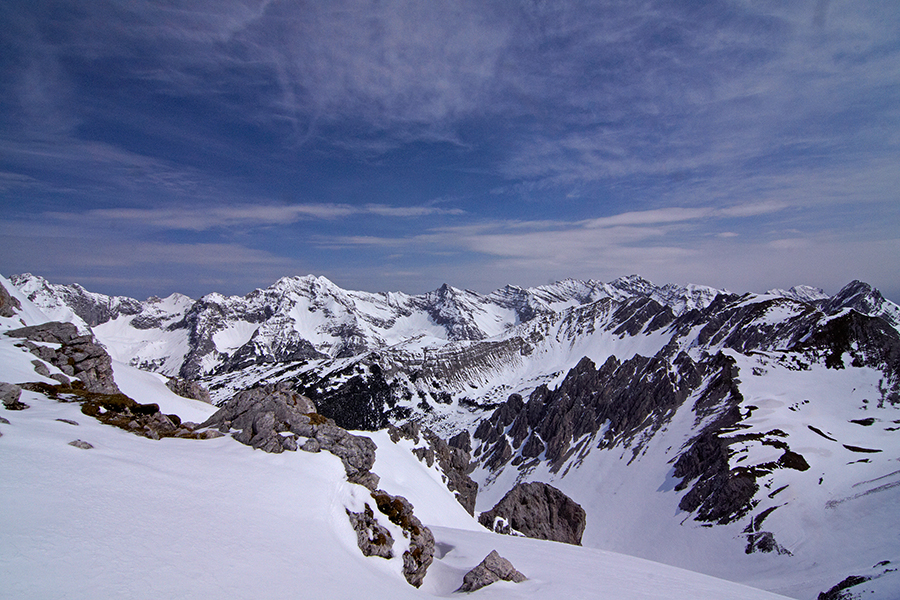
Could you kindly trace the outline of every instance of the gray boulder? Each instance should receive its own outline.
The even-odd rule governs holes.
[[[292,437],[294,429],[304,434],[312,432],[311,415],[315,414],[315,407],[309,399],[295,392],[277,389],[273,386],[264,386],[243,391],[236,395],[201,425],[200,428],[213,427],[224,433],[234,430],[240,430],[232,436],[243,443],[268,452],[279,453],[292,448],[296,449],[296,437]]]
[[[20,387],[11,383],[0,382],[0,400],[7,410],[21,410],[29,408],[29,406],[19,400],[22,391]]]
[[[179,377],[172,377],[166,383],[167,387],[174,393],[182,397],[198,400],[211,405],[211,399],[208,390],[200,384],[196,382],[183,379]]]
[[[242,430],[252,427],[254,422],[263,414],[271,413],[272,423],[281,431],[290,431],[292,427],[307,426],[310,422],[310,414],[316,413],[316,409],[311,400],[301,394],[288,390],[278,389],[271,384],[242,391],[236,395],[200,426]]]
[[[524,582],[528,578],[513,567],[509,561],[498,554],[496,550],[492,550],[483,561],[464,576],[463,582],[457,592],[472,592],[500,580],[518,583]]]
[[[68,446],[69,445],[81,449],[91,449],[95,447],[91,444],[79,439],[69,442]]]
[[[509,528],[528,537],[580,545],[586,522],[586,514],[583,508],[558,489],[541,482],[519,483],[507,493],[496,506],[489,511],[480,514],[479,521],[482,525],[499,533],[510,533]],[[499,518],[506,524],[500,527],[494,527]]]
[[[278,453],[300,449],[313,452],[325,450],[339,457],[344,465],[348,480],[374,490],[377,486],[379,478],[369,470],[374,465],[376,445],[371,439],[351,434],[316,412],[316,407],[310,399],[284,386],[267,385],[240,392],[196,429],[214,428],[224,433],[236,430],[232,435],[237,441],[267,452]]]

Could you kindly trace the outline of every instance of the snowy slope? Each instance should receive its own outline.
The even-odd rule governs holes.
[[[784,451],[753,436],[773,431],[809,463],[809,470],[777,469],[759,479],[760,490],[749,518],[715,527],[678,507],[685,492],[676,490],[673,462],[698,430],[693,404],[696,398],[689,398],[660,432],[647,439],[636,458],[629,444],[575,455],[554,473],[547,462],[523,471],[510,466],[497,473],[482,466],[472,477],[481,482],[476,511],[488,510],[518,481],[550,482],[581,504],[589,516],[582,543],[687,568],[800,598],[814,598],[849,574],[868,574],[874,565],[888,560],[893,567],[900,562],[900,533],[885,524],[897,522],[900,499],[900,430],[900,408],[878,403],[880,373],[871,369],[830,370],[819,366],[806,371],[791,370],[766,357],[748,358],[736,354],[743,384],[742,413],[748,415],[734,433],[749,439],[733,446],[731,469],[777,461]],[[775,542],[790,554],[746,552],[749,538],[746,529],[751,522],[758,524],[753,531],[773,533]],[[879,585],[882,592],[900,593],[900,577],[885,577]]]
[[[0,275],[0,284],[11,297],[15,298],[19,306],[13,310],[13,315],[8,317],[0,316],[0,328],[6,330],[43,323],[52,320],[43,310],[28,299],[26,294],[19,290],[11,281]]]
[[[165,414],[177,414],[182,421],[201,423],[216,411],[216,407],[206,403],[176,395],[166,386],[166,378],[161,375],[140,370],[117,361],[113,361],[113,368],[115,380],[119,388],[123,393],[141,404],[157,404],[161,412]]]
[[[18,382],[33,381],[52,384],[57,384],[54,380],[36,373],[34,364],[35,356],[22,346],[21,341],[3,335],[3,331],[45,323],[51,320],[42,310],[35,305],[7,279],[0,275],[0,284],[7,292],[13,298],[18,302],[18,308],[13,311],[13,315],[9,317],[0,316],[0,382]],[[55,366],[47,365],[50,373],[62,373]]]
[[[418,501],[436,536],[438,553],[421,590],[409,587],[399,574],[395,560],[362,557],[344,510],[358,505],[361,487],[347,483],[339,459],[327,453],[264,454],[225,437],[213,440],[145,439],[102,424],[81,414],[76,404],[56,402],[26,391],[27,411],[4,412],[10,423],[0,425],[0,491],[5,503],[0,517],[0,540],[8,552],[0,568],[5,595],[17,598],[175,598],[205,596],[236,598],[281,597],[378,598],[450,597],[465,572],[495,548],[530,577],[522,584],[500,583],[477,592],[483,598],[601,598],[644,599],[681,597],[766,599],[778,596],[678,569],[607,552],[491,534],[441,510],[424,510],[424,504],[451,506],[456,502],[430,487],[431,476],[401,454],[380,449],[388,442],[379,438],[379,461],[386,489],[420,489]],[[67,444],[77,438],[95,446],[85,451]]]
[[[187,297],[179,294],[174,294],[164,299],[151,299],[141,303],[141,312],[137,314],[120,314],[106,321],[93,325],[92,330],[95,335],[107,349],[113,359],[147,370],[153,370],[170,376],[176,375],[190,350],[189,331],[178,326],[183,320],[194,301]]]
[[[642,557],[801,598],[812,598],[850,576],[874,577],[861,589],[900,597],[896,566],[900,558],[900,537],[884,523],[897,523],[900,488],[900,309],[863,282],[852,282],[832,298],[807,286],[740,296],[702,286],[657,286],[635,275],[604,283],[569,280],[531,290],[509,286],[486,296],[446,285],[424,296],[345,291],[323,277],[292,277],[240,298],[211,294],[195,302],[180,295],[142,303],[93,295],[83,289],[37,285],[33,276],[11,279],[59,316],[67,309],[84,317],[118,362],[113,365],[123,390],[142,402],[158,402],[165,412],[188,410],[183,400],[169,393],[158,376],[127,369],[125,362],[166,374],[187,373],[201,380],[219,403],[248,387],[282,381],[314,399],[320,411],[348,427],[373,429],[412,419],[446,437],[465,430],[475,434],[479,510],[489,509],[517,480],[551,481],[588,510],[585,545]],[[430,523],[468,532],[474,523],[443,488],[441,474],[412,460],[409,442],[389,446],[385,433],[371,433],[390,458],[378,457],[388,491],[409,497]],[[0,356],[19,377],[34,376],[30,356],[0,338]],[[531,396],[560,408],[541,421],[523,407]],[[200,421],[212,407],[195,403],[185,420]]]

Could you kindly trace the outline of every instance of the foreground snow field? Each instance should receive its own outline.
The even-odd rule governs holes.
[[[0,497],[5,501],[0,518],[0,544],[5,549],[0,574],[6,598],[195,598],[199,596],[231,598],[298,598],[314,596],[333,598],[415,598],[452,595],[465,573],[495,548],[530,578],[523,584],[499,583],[474,593],[485,598],[728,598],[765,599],[779,596],[671,567],[608,552],[522,538],[495,535],[480,528],[434,480],[432,473],[402,449],[376,434],[379,452],[376,468],[387,491],[408,493],[423,521],[432,526],[437,542],[436,558],[420,591],[410,587],[400,575],[398,561],[362,557],[345,513],[364,489],[346,482],[340,460],[327,453],[265,454],[226,437],[212,440],[146,439],[102,424],[82,414],[77,404],[60,403],[27,391],[21,399],[32,407],[23,411],[2,411],[10,423],[0,425]],[[79,438],[95,447],[86,451],[67,444]]]

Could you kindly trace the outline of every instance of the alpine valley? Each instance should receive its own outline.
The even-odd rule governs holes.
[[[56,464],[57,456],[23,442],[18,455],[7,451],[17,435],[50,435],[44,425],[17,421],[20,415],[62,412],[75,388],[113,386],[101,392],[135,400],[125,426],[106,403],[86,391],[79,399],[94,428],[148,443],[106,442],[120,457],[104,467],[118,477],[132,468],[152,473],[147,482],[177,513],[184,499],[165,486],[185,486],[203,502],[233,511],[269,511],[290,522],[294,511],[313,511],[297,524],[303,560],[340,553],[316,547],[329,527],[351,531],[343,512],[366,526],[371,544],[385,531],[409,540],[408,550],[387,569],[358,553],[360,581],[406,580],[421,589],[371,582],[375,595],[449,595],[461,585],[462,575],[494,547],[529,579],[521,583],[502,582],[475,593],[491,597],[555,598],[786,597],[807,599],[900,598],[900,308],[866,283],[854,281],[832,296],[806,286],[741,295],[700,285],[656,285],[636,275],[607,282],[567,280],[535,288],[506,287],[486,295],[445,285],[424,295],[346,291],[321,276],[289,277],[239,298],[214,293],[195,300],[179,294],[142,301],[104,295],[26,274],[0,280],[0,379],[24,391],[6,406],[35,405],[21,412],[3,412],[11,424],[0,426],[4,487],[25,506],[37,491],[17,478],[16,469]],[[547,483],[584,511],[582,547],[527,539],[524,528],[490,510],[516,485],[530,482]],[[434,536],[434,562],[416,585],[409,573],[420,566],[416,524],[398,516],[401,494]],[[277,523],[263,526],[235,516],[247,553],[265,542],[246,540],[258,533],[292,549]],[[248,403],[286,399],[272,413],[276,426],[237,426]],[[186,535],[235,551],[227,528],[211,533],[172,515]],[[245,485],[205,488],[184,483],[193,475],[200,483],[227,478],[245,477]],[[323,498],[299,500],[290,480],[299,476]],[[361,491],[371,494],[393,525],[364,505]],[[201,556],[195,569],[216,572],[224,563]],[[3,533],[6,548],[29,547],[24,529],[15,540]],[[332,597],[354,597],[349,585],[328,588]],[[174,433],[158,435],[167,410]],[[3,574],[27,595],[22,575]],[[265,491],[265,499],[245,496],[253,485]],[[363,466],[367,445],[375,442],[374,458]],[[98,365],[105,360],[114,372],[107,379]],[[286,416],[283,407],[311,401]],[[254,452],[234,440],[268,451]],[[130,428],[153,442],[120,430]]]

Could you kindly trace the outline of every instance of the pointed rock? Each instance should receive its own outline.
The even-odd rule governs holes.
[[[483,561],[464,576],[463,583],[456,591],[461,592],[472,592],[500,580],[520,583],[527,580],[526,576],[514,568],[510,561],[500,556],[496,550],[492,550]]]
[[[486,527],[492,528],[498,516],[508,523],[512,529],[528,537],[562,542],[576,545],[580,545],[586,522],[586,513],[582,507],[556,488],[541,482],[520,483],[507,493],[495,507],[479,516],[479,522]]]

